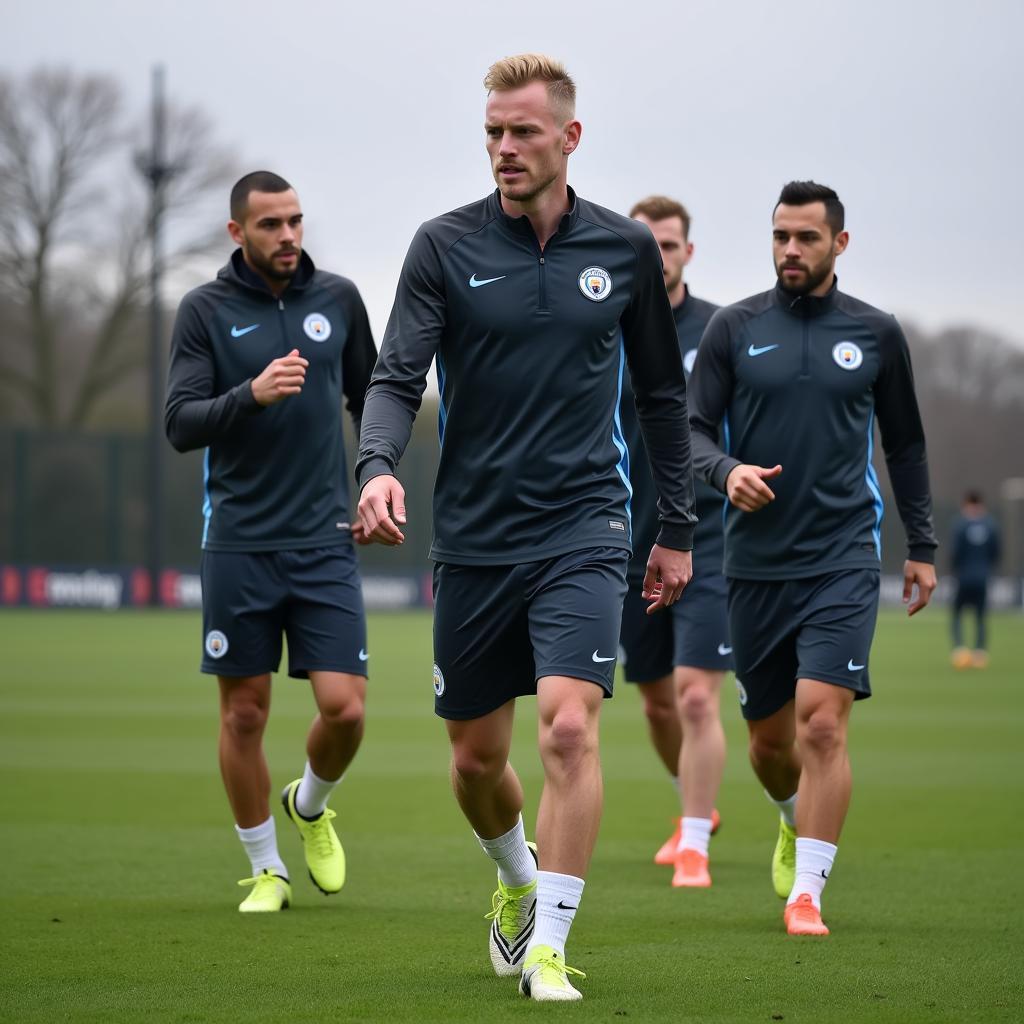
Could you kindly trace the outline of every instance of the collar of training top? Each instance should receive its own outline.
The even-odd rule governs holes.
[[[838,290],[838,276],[836,275],[829,291],[824,296],[804,295],[797,295],[783,288],[781,284],[777,283],[775,289],[776,302],[786,311],[796,316],[807,317],[815,317],[825,314],[833,308]]]
[[[673,314],[677,323],[681,322],[693,308],[693,302],[689,301],[692,297],[688,286],[684,283],[684,291],[682,301],[677,305],[673,307]]]
[[[517,237],[525,238],[532,242],[537,241],[535,232],[527,216],[512,217],[507,214],[502,207],[500,190],[496,188],[488,200],[498,222],[511,233]],[[567,234],[579,219],[579,205],[576,194],[572,188],[567,186],[568,197],[570,205],[569,210],[562,216],[555,237]]]
[[[258,293],[262,297],[277,301],[264,279],[246,263],[240,247],[232,253],[228,263],[219,271],[217,277],[249,291]],[[290,291],[302,291],[312,278],[315,268],[312,258],[303,250],[300,255],[299,265],[282,296]]]

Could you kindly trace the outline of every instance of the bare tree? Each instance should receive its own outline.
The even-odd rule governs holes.
[[[0,301],[13,312],[3,326],[4,343],[0,360],[0,389],[22,397],[38,426],[83,426],[112,388],[145,363],[145,337],[137,329],[140,308],[146,294],[149,260],[146,238],[148,213],[144,193],[131,165],[134,150],[142,149],[144,131],[127,125],[121,88],[109,77],[39,69],[20,81],[0,75]],[[213,128],[201,111],[172,109],[168,121],[168,155],[175,172],[167,187],[165,209],[175,231],[165,261],[169,270],[214,245],[213,233],[187,229],[215,190],[221,195],[232,172],[230,159],[212,142]]]

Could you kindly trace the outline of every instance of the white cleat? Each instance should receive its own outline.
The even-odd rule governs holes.
[[[570,974],[582,978],[586,977],[585,973],[565,964],[564,958],[549,946],[537,946],[532,949],[524,963],[519,988],[520,995],[536,1001],[575,1001],[582,1000],[583,996],[570,982],[568,978]]]

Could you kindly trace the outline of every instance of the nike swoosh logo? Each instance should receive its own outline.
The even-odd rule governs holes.
[[[848,663],[847,667],[850,672],[858,671],[866,667],[863,664],[859,665],[855,665],[851,657]]]
[[[259,328],[261,324],[255,324],[243,328],[239,328],[236,326],[232,326],[231,331],[231,336],[235,338],[241,337]]]
[[[726,656],[732,653],[733,648],[720,643],[717,648],[719,656]]]
[[[748,349],[748,356],[755,357],[778,348],[780,344],[774,344],[762,347],[755,347],[752,343]]]
[[[569,910],[575,910],[579,908],[576,906],[570,906],[566,905],[560,900],[557,905],[556,905],[558,909]]]
[[[365,649],[360,649],[358,654],[359,660],[364,662],[368,660],[368,655]]]
[[[508,275],[487,279],[477,280],[474,273],[469,280],[470,287],[477,288],[506,278]]]
[[[596,648],[592,655],[592,661],[596,663],[609,662],[615,660],[615,656],[605,657],[600,657]]]

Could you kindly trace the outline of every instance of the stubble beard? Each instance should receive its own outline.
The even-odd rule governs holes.
[[[777,279],[783,290],[794,296],[803,296],[811,293],[830,277],[834,268],[834,259],[827,259],[816,267],[804,269],[807,276],[802,284],[795,286],[786,283],[783,273],[786,265],[782,264],[777,265]]]

